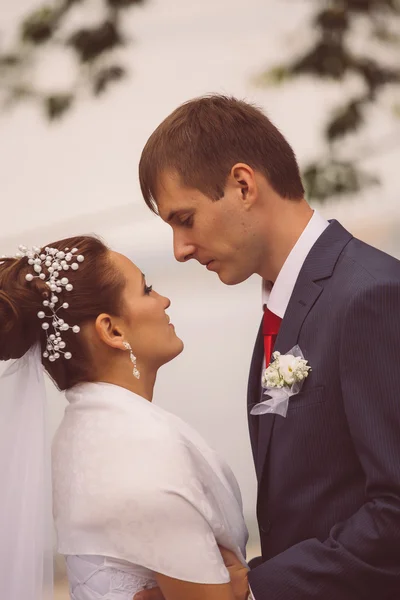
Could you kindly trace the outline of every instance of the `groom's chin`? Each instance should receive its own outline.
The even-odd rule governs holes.
[[[221,282],[229,286],[233,286],[242,283],[248,279],[250,275],[245,274],[241,273],[237,273],[221,270],[217,274]]]

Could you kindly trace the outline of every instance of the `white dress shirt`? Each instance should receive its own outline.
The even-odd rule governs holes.
[[[307,256],[317,240],[330,223],[315,210],[313,215],[306,227],[288,256],[280,271],[274,284],[268,281],[263,280],[262,289],[262,304],[267,306],[269,310],[278,316],[283,319],[298,277]]]

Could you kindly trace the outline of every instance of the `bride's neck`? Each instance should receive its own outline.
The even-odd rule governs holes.
[[[99,381],[120,386],[142,397],[151,402],[153,398],[153,393],[157,372],[157,371],[142,370],[140,374],[140,378],[138,379],[132,374],[132,370],[124,368],[99,374]]]

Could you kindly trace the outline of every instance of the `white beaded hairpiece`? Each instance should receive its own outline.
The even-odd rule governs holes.
[[[51,312],[50,316],[43,311],[39,311],[37,315],[39,319],[51,319],[51,324],[46,321],[42,322],[42,329],[46,332],[47,344],[43,356],[53,362],[63,354],[65,359],[69,360],[73,355],[69,352],[65,352],[66,343],[63,341],[61,332],[71,329],[75,333],[79,333],[80,329],[78,325],[71,326],[62,319],[58,317],[57,312],[61,309],[68,309],[70,305],[66,302],[56,308],[59,299],[56,293],[60,293],[64,290],[68,292],[72,291],[73,287],[68,278],[62,276],[62,271],[79,270],[79,263],[84,261],[84,255],[76,255],[78,249],[74,247],[71,251],[67,247],[64,252],[47,246],[43,251],[35,246],[29,251],[27,247],[20,245],[16,258],[28,257],[28,264],[33,266],[34,274],[28,273],[25,278],[29,283],[35,278],[43,279],[51,292],[50,300],[43,300],[43,306]],[[55,332],[49,334],[50,324]],[[43,266],[47,269],[48,275],[43,272]]]

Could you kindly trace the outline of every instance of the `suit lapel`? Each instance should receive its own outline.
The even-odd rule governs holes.
[[[250,438],[254,462],[257,470],[257,452],[258,442],[259,418],[250,414],[252,408],[257,403],[257,399],[261,396],[261,372],[264,354],[264,349],[262,329],[262,319],[258,333],[254,349],[251,363],[248,383],[247,398],[248,421],[249,427]]]
[[[332,221],[328,228],[324,231],[311,250],[300,272],[281,325],[274,349],[284,354],[293,348],[298,342],[303,323],[323,290],[317,282],[331,276],[339,256],[352,237],[338,222]],[[255,417],[259,419],[255,463],[258,480],[260,484],[263,474],[273,429],[276,418],[281,418],[270,414],[266,414]],[[252,368],[249,379],[258,378],[260,392],[261,362],[260,360],[258,375]],[[252,386],[253,394],[255,391],[255,382]],[[249,419],[255,419],[251,415]]]

